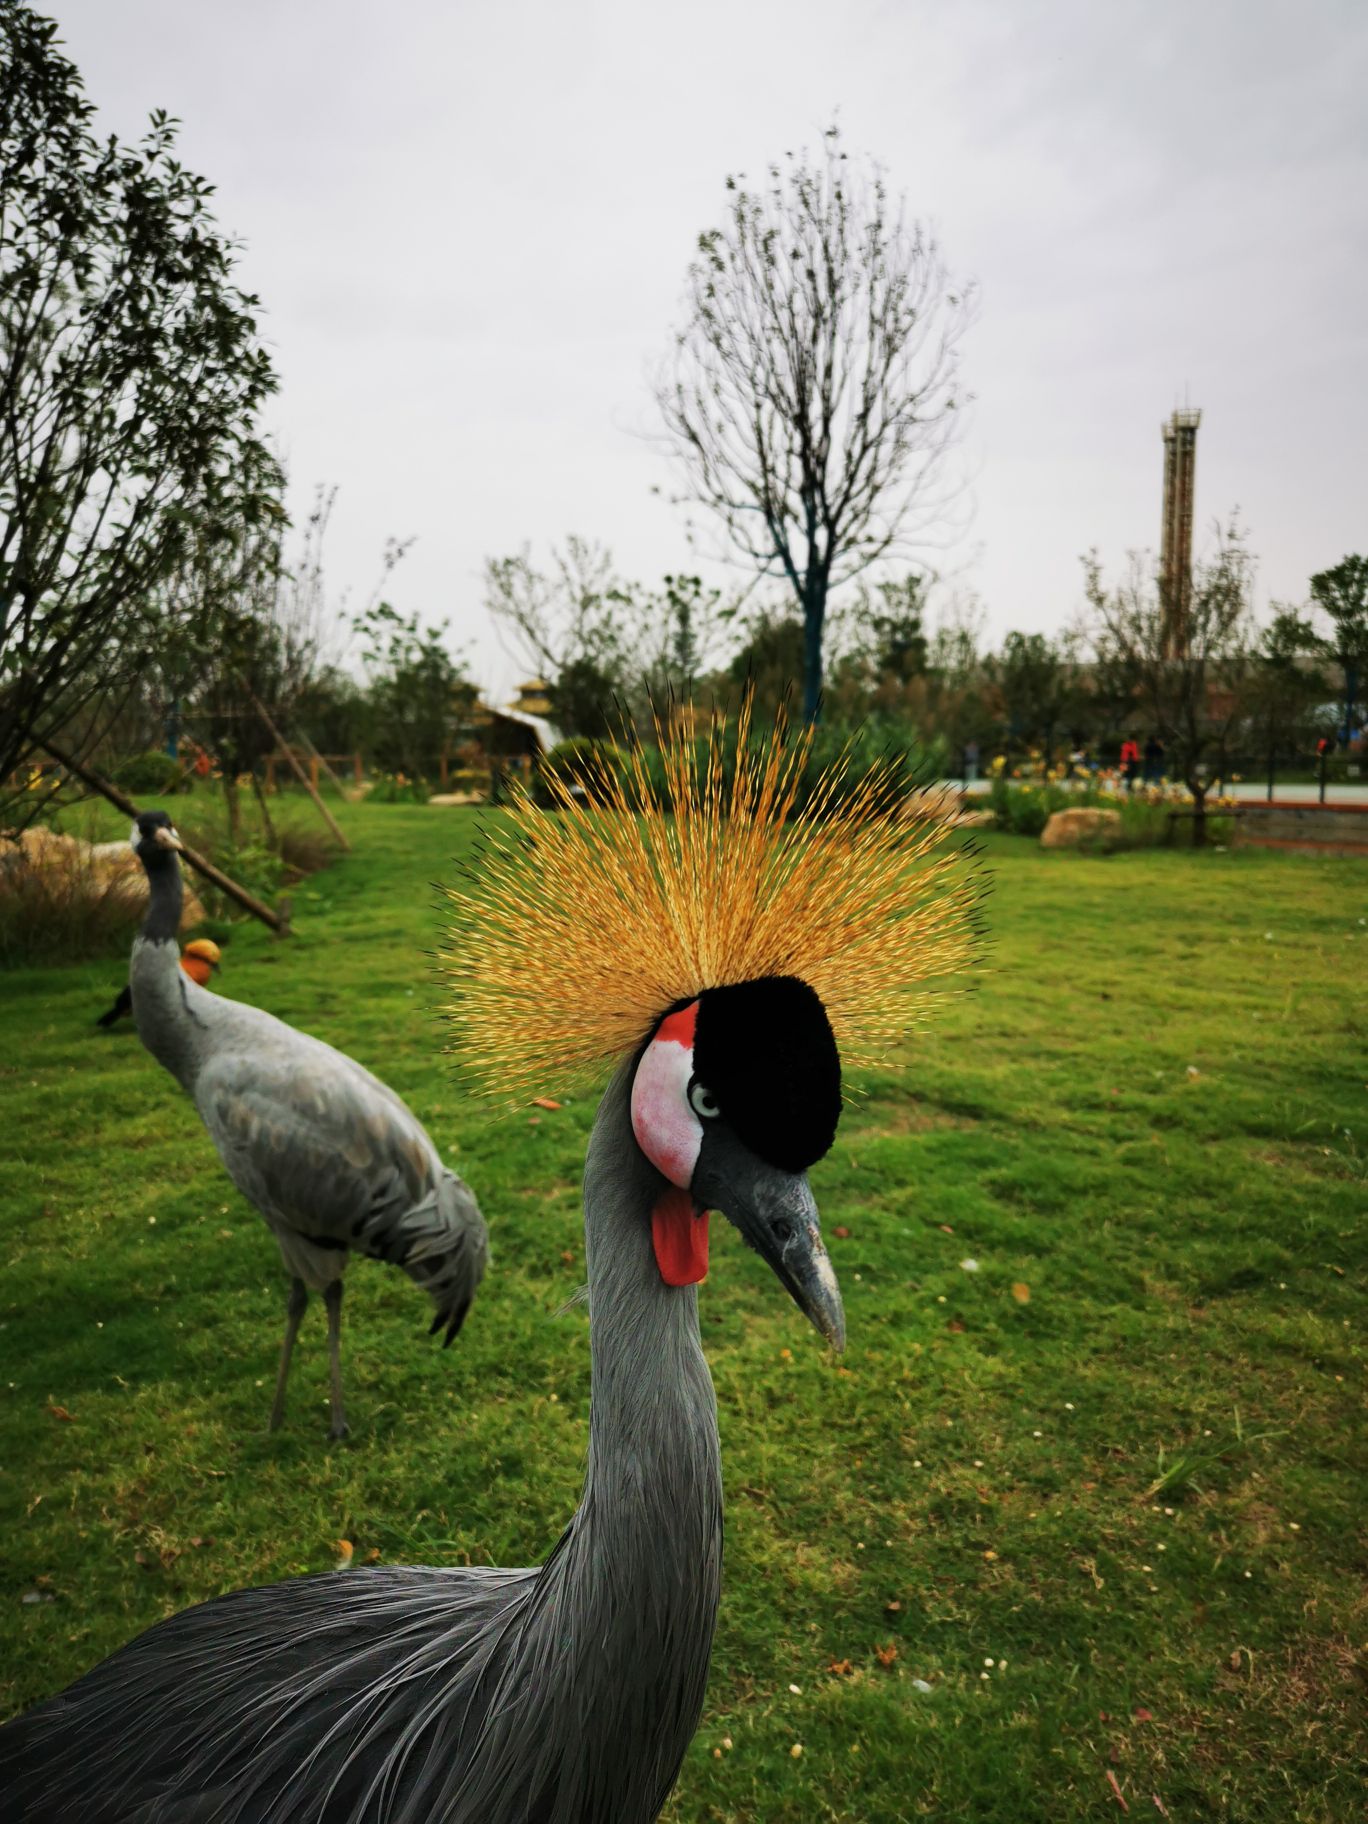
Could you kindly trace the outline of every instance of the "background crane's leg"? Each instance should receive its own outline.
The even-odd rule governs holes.
[[[286,1323],[273,1405],[269,1425],[272,1432],[278,1429],[283,1420],[287,1380],[294,1344],[307,1303],[308,1291],[305,1282],[300,1277],[292,1277],[287,1304]]]
[[[344,1411],[340,1355],[340,1316],[344,1281],[338,1278],[328,1284],[323,1293],[327,1313],[329,1342],[331,1410],[332,1420],[330,1434],[333,1439],[341,1439],[349,1433]]]

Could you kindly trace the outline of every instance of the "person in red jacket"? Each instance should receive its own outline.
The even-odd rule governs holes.
[[[1126,784],[1127,791],[1132,792],[1139,774],[1141,759],[1140,749],[1137,741],[1132,737],[1128,737],[1121,745],[1120,754],[1120,768]]]

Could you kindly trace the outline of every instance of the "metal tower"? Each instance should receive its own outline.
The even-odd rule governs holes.
[[[1186,408],[1175,409],[1170,420],[1161,427],[1164,444],[1164,486],[1159,588],[1163,614],[1163,655],[1170,659],[1185,655],[1192,572],[1192,536],[1194,507],[1196,436],[1201,417],[1200,410]]]

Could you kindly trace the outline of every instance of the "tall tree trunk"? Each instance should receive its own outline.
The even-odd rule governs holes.
[[[240,805],[236,774],[230,762],[223,767],[222,779],[228,826],[230,844],[235,851],[240,846],[240,834],[241,826]]]
[[[276,832],[259,775],[254,767],[251,775],[254,794],[259,807],[268,847],[273,852],[278,852],[279,846]]]
[[[1188,785],[1193,797],[1193,848],[1206,847],[1207,840],[1206,783],[1196,778],[1189,778]]]
[[[810,575],[806,583],[804,605],[804,721],[809,724],[817,723],[820,715],[823,669],[822,647],[827,587],[824,577],[813,579]]]

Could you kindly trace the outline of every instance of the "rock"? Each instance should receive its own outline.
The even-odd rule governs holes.
[[[964,817],[964,796],[958,787],[946,783],[918,788],[910,792],[905,802],[907,814],[937,821],[962,821]]]
[[[148,900],[147,878],[128,841],[95,844],[36,825],[21,832],[16,842],[6,842],[4,860],[10,868],[18,864],[39,871],[58,871],[71,877],[71,890],[84,892],[92,901],[108,897],[124,902],[132,916],[141,916]],[[184,930],[205,921],[206,909],[186,879],[180,928]]]
[[[82,839],[54,831],[39,825],[27,828],[18,836],[18,847],[31,866],[44,867],[58,865],[73,866],[78,864],[90,847]]]
[[[431,795],[427,800],[428,804],[436,806],[467,806],[485,802],[484,795],[472,792],[451,792]]]
[[[991,811],[970,808],[970,801],[958,786],[946,784],[923,787],[912,791],[904,802],[905,815],[951,824],[958,829],[993,826],[995,819]]]
[[[1097,807],[1077,807],[1057,811],[1051,815],[1041,835],[1040,842],[1043,848],[1055,849],[1112,844],[1120,837],[1122,825],[1121,813],[1117,810]]]

